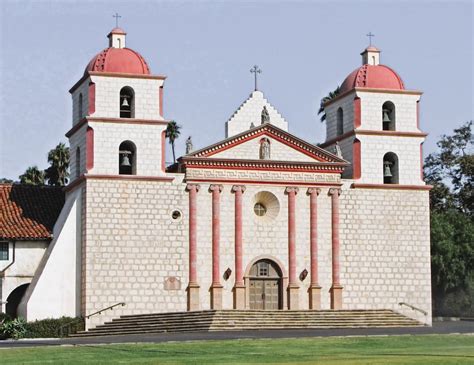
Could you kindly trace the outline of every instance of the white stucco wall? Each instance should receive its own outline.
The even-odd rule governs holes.
[[[0,282],[0,302],[6,302],[8,297],[12,291],[21,285],[30,283],[39,264],[48,246],[48,242],[44,240],[38,241],[23,241],[9,242],[9,260],[4,260],[0,261],[0,270],[2,278]],[[0,309],[0,312],[5,311],[5,304],[3,303]]]
[[[89,121],[88,125],[94,129],[94,168],[87,172],[94,174],[99,174],[118,175],[119,171],[119,147],[122,142],[126,141],[130,141],[134,143],[136,147],[136,175],[149,176],[164,176],[165,174],[162,170],[162,139],[162,131],[166,130],[166,125],[156,124],[139,125],[122,123],[105,123]]]
[[[64,206],[53,229],[53,238],[37,269],[33,279],[18,308],[18,313],[29,321],[47,318],[57,318],[63,316],[69,316],[74,317],[80,314],[80,276],[79,272],[80,268],[81,216],[81,198],[82,190],[79,188],[68,195]]]
[[[226,123],[226,138],[230,137],[250,129],[252,122],[255,127],[261,124],[261,115],[264,105],[266,107],[270,117],[270,123],[288,132],[288,124],[279,112],[270,104],[261,91],[254,91],[247,100],[243,102]]]
[[[112,77],[93,75],[90,79],[96,84],[95,97],[95,113],[90,116],[94,117],[115,118],[120,118],[119,103],[119,99],[120,91],[123,87],[128,86],[134,90],[135,110],[134,118],[139,119],[151,119],[160,120],[164,119],[160,116],[159,95],[159,90],[164,81],[159,79],[132,78],[118,77]]]

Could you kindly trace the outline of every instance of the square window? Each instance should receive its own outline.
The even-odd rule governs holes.
[[[262,276],[264,277],[269,276],[269,267],[268,263],[264,263],[259,263],[258,268],[258,276]]]
[[[9,260],[9,243],[7,242],[0,242],[0,260]]]

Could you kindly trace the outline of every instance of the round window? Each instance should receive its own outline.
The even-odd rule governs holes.
[[[180,219],[182,214],[181,213],[179,210],[174,210],[171,215],[173,220],[177,220]]]
[[[265,215],[267,210],[265,206],[261,203],[256,203],[254,206],[254,211],[257,216],[261,217]]]

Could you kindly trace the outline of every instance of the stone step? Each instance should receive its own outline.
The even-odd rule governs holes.
[[[87,331],[83,331],[71,336],[76,337],[113,335],[126,334],[176,332],[218,331],[259,330],[311,328],[317,329],[338,328],[402,327],[422,326],[422,324],[393,311],[381,309],[383,310],[350,310],[336,311],[332,310],[314,311],[310,310],[294,311],[275,310],[271,311],[249,310],[216,310],[167,313],[158,313],[134,315],[126,315],[105,323]]]

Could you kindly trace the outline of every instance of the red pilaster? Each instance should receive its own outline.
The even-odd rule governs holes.
[[[338,188],[332,188],[328,190],[331,197],[331,210],[332,244],[332,276],[331,299],[331,309],[342,309],[342,290],[343,288],[340,283],[340,258],[339,219],[339,197],[342,191]]]
[[[96,90],[95,83],[91,82],[89,83],[88,102],[88,115],[90,116],[94,114],[95,112],[95,98]]]
[[[235,275],[234,298],[234,309],[245,309],[245,288],[243,274],[243,253],[242,230],[242,195],[245,190],[245,186],[237,185],[233,185],[232,190],[235,196]]]
[[[212,262],[213,266],[212,275],[212,285],[220,285],[220,263],[219,259],[220,233],[220,194],[223,188],[222,185],[216,185],[214,184],[210,186],[209,190],[212,194]]]
[[[196,195],[200,187],[198,184],[189,184],[185,187],[189,194],[189,281],[187,290],[188,292],[188,310],[199,310],[199,286],[197,280],[197,219],[196,215],[197,211]]]
[[[314,188],[308,188],[307,193],[310,198],[310,262],[311,266],[310,270],[311,278],[310,286],[308,290],[309,296],[309,305],[310,309],[321,310],[321,287],[319,286],[318,271],[318,263],[317,222],[317,199],[321,189],[312,187]]]
[[[86,172],[88,172],[93,169],[94,165],[94,129],[88,126],[86,132]]]
[[[162,118],[163,116],[163,87],[162,85],[159,89],[159,114]]]
[[[361,125],[361,100],[359,97],[355,97],[353,102],[354,116],[354,129],[356,129],[360,127]]]
[[[161,135],[161,168],[164,173],[166,170],[166,131],[164,130]]]
[[[285,192],[288,196],[288,257],[289,275],[288,298],[288,305],[289,309],[298,309],[298,292],[299,286],[297,281],[296,268],[296,226],[295,217],[296,195],[298,191],[298,187],[287,187]]]

